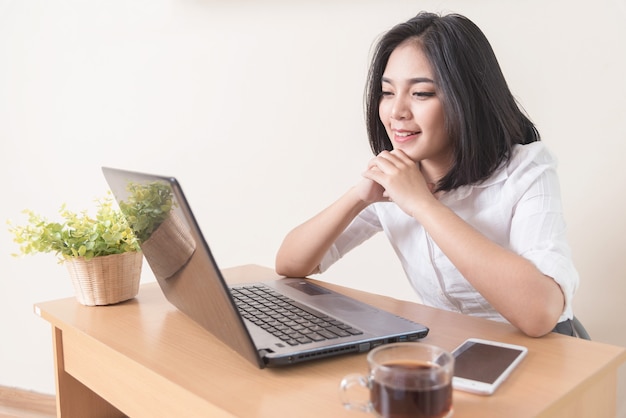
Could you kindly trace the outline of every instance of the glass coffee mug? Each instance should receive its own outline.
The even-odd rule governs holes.
[[[451,417],[453,413],[452,398],[452,380],[454,369],[454,359],[450,353],[438,347],[418,342],[404,342],[380,346],[370,351],[367,357],[370,372],[367,376],[360,374],[352,374],[345,376],[340,385],[340,398],[345,408],[375,413],[378,417],[391,418],[440,418]],[[369,390],[369,400],[363,395],[359,401],[355,395]]]

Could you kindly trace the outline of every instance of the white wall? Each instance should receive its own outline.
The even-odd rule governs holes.
[[[626,176],[622,160],[626,150],[626,128],[622,117],[626,108],[626,0],[570,1],[390,1],[289,1],[163,0],[101,1],[0,0],[0,172],[4,181],[0,218],[21,220],[20,211],[27,207],[53,216],[63,201],[77,209],[93,207],[92,200],[107,191],[99,166],[105,165],[175,175],[181,180],[219,263],[224,267],[250,263],[272,266],[276,249],[286,231],[330,202],[356,181],[370,155],[363,122],[362,95],[370,48],[378,34],[422,9],[459,12],[473,19],[490,38],[512,89],[541,130],[546,143],[557,154],[571,243],[582,282],[575,306],[595,340],[626,346],[626,311],[623,254],[626,249],[626,199],[623,193]],[[50,254],[15,260],[8,255],[16,249],[5,227],[0,230],[0,384],[54,393],[50,326],[31,312],[33,303],[73,295],[66,272]],[[383,239],[357,250],[324,276],[328,280],[405,298],[412,298],[396,261]],[[146,268],[143,281],[154,280]]]

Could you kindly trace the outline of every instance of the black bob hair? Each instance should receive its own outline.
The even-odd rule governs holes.
[[[504,163],[508,162],[514,144],[526,144],[540,140],[539,132],[520,107],[510,91],[491,46],[482,31],[466,17],[456,14],[442,16],[432,13],[422,12],[413,18],[395,26],[381,37],[375,47],[368,75],[365,96],[365,108],[368,137],[372,151],[376,155],[382,151],[394,149],[379,116],[379,105],[382,94],[381,79],[390,56],[394,49],[407,40],[413,40],[420,45],[433,69],[437,93],[442,101],[447,134],[453,143],[454,160],[448,172],[436,185],[436,190],[448,191],[464,185],[479,183],[490,176]]]

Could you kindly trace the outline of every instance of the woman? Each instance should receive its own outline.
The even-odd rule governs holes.
[[[567,328],[572,317],[572,299],[579,282],[566,240],[555,161],[543,144],[533,123],[523,114],[509,90],[489,42],[477,26],[463,16],[420,13],[416,17],[394,27],[381,38],[375,50],[368,77],[366,106],[369,141],[375,156],[368,164],[361,181],[328,207],[287,235],[277,254],[276,270],[279,274],[298,277],[324,271],[346,253],[379,231],[384,231],[398,256],[412,286],[427,305],[491,319],[509,322],[530,336],[543,336],[558,326]]]

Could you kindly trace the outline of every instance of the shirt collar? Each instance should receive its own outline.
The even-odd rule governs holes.
[[[462,186],[458,188],[448,192],[444,195],[446,199],[461,200],[467,198],[471,194],[474,189],[482,189],[487,188],[501,182],[504,182],[508,177],[508,173],[506,169],[506,166],[502,166],[490,177],[481,182],[474,184]]]

